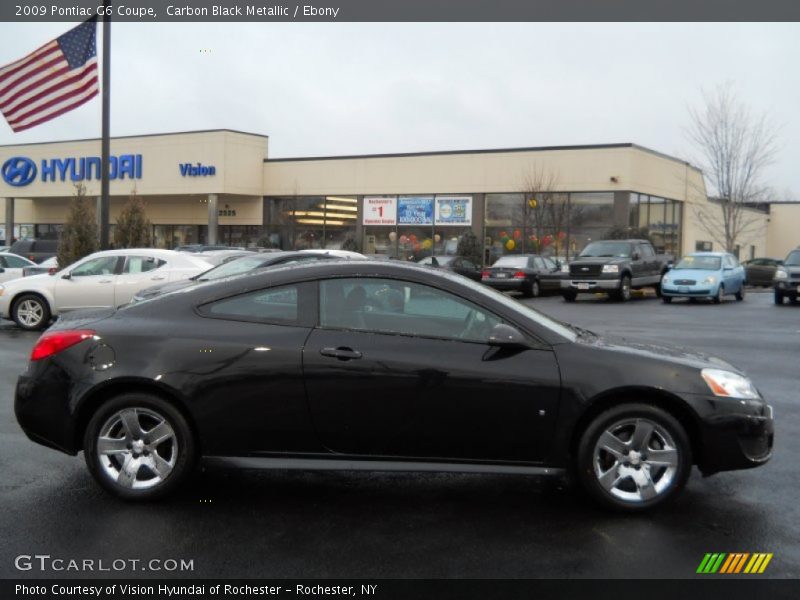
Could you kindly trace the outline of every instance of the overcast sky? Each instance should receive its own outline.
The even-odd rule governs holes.
[[[115,24],[112,33],[112,136],[203,129],[230,128],[270,135],[270,157],[281,157],[632,142],[686,159],[694,154],[686,138],[687,107],[702,102],[701,89],[732,81],[738,96],[757,112],[766,112],[780,130],[780,153],[769,173],[769,184],[782,196],[800,197],[800,120],[797,113],[800,106],[800,24],[273,24]],[[99,98],[56,120],[17,135],[0,119],[0,145],[99,136]],[[70,28],[69,23],[1,23],[0,28],[0,65],[11,62]]]

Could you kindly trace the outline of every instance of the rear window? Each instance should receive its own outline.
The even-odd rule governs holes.
[[[29,240],[21,240],[14,243],[11,248],[11,251],[16,253],[21,252],[25,253],[30,252],[33,245],[33,241]]]
[[[53,253],[57,252],[57,247],[58,243],[57,240],[38,240],[33,243],[33,247],[32,251],[37,252]]]
[[[499,258],[494,264],[493,266],[500,267],[510,267],[523,268],[527,266],[528,262],[528,258],[525,256],[505,256]]]

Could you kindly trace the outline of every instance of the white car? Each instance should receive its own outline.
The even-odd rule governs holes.
[[[210,269],[210,264],[191,255],[170,250],[148,249],[119,249],[94,253],[52,275],[44,274],[21,278],[0,286],[0,318],[13,320],[23,329],[34,330],[46,327],[53,316],[75,309],[117,307],[127,303],[136,292],[154,285],[188,278]]]
[[[26,267],[37,267],[36,263],[15,254],[7,253],[0,253],[0,283],[23,277],[23,269]]]

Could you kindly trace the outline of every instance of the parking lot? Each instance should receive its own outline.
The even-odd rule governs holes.
[[[621,516],[604,512],[556,479],[505,475],[260,472],[205,472],[177,496],[153,505],[128,505],[107,495],[92,481],[81,458],[65,456],[28,441],[13,417],[13,387],[37,335],[20,331],[6,323],[0,326],[0,454],[4,468],[0,492],[0,577],[87,576],[83,573],[21,573],[14,568],[14,557],[21,554],[46,554],[67,559],[193,559],[195,571],[168,576],[305,578],[320,577],[476,577],[499,578],[554,577],[629,578],[692,577],[705,552],[774,552],[766,576],[800,577],[800,511],[797,500],[800,448],[800,392],[798,388],[798,357],[800,353],[800,306],[773,306],[771,293],[750,293],[745,302],[663,304],[652,296],[621,304],[590,296],[568,304],[557,296],[524,301],[550,315],[595,331],[689,346],[718,355],[745,370],[776,410],[775,458],[763,468],[720,474],[704,480],[695,470],[684,494],[671,507],[640,516]]]

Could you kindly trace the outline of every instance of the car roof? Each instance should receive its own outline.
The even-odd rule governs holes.
[[[689,253],[684,256],[703,256],[716,257],[720,257],[720,258],[731,254],[726,252],[712,251],[698,251],[696,252]]]

